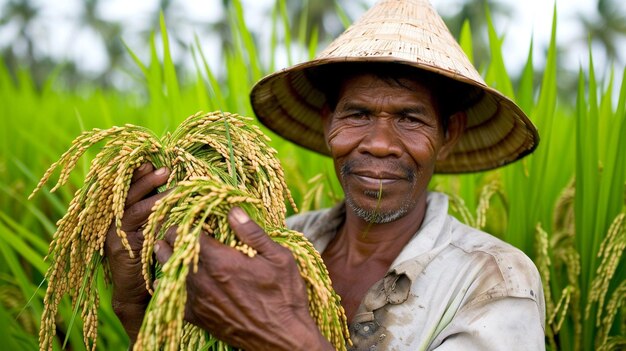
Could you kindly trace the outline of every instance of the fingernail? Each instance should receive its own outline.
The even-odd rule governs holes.
[[[143,163],[138,169],[138,170],[142,170],[146,169],[147,165],[147,163]]]
[[[167,168],[165,167],[163,167],[158,169],[153,173],[156,175],[160,175],[158,176],[165,174],[167,170]]]
[[[242,224],[247,222],[251,219],[250,218],[242,209],[238,207],[234,207],[231,211],[232,214],[234,218],[238,223]]]
[[[160,248],[160,246],[158,243],[154,245],[153,252],[156,254]]]

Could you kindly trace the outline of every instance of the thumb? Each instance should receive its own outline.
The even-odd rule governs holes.
[[[265,231],[247,215],[245,211],[239,207],[233,207],[230,211],[228,216],[229,224],[239,239],[246,244],[251,247],[264,256],[270,256],[280,251],[281,246],[273,242]]]

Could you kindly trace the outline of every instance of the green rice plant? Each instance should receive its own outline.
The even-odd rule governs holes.
[[[84,184],[75,194],[65,216],[57,223],[58,228],[51,243],[48,256],[53,261],[46,273],[47,286],[40,328],[40,350],[51,350],[55,331],[57,310],[63,295],[68,294],[76,310],[82,313],[84,344],[91,349],[96,349],[99,299],[96,276],[104,258],[104,242],[110,223],[114,222],[120,237],[130,256],[134,256],[121,225],[126,198],[134,170],[148,161],[158,167],[166,166],[172,171],[167,183],[161,190],[181,184],[181,189],[192,189],[182,194],[175,189],[162,203],[177,207],[154,212],[145,231],[142,259],[147,290],[152,291],[152,252],[157,229],[169,213],[166,225],[180,225],[179,238],[195,249],[175,246],[175,268],[164,267],[164,282],[159,286],[167,292],[178,291],[175,295],[160,294],[153,310],[149,308],[145,322],[137,344],[140,349],[176,349],[178,345],[192,348],[196,344],[181,345],[180,340],[205,343],[206,339],[188,338],[182,334],[182,314],[186,299],[182,295],[190,261],[197,264],[199,245],[197,238],[201,229],[250,255],[255,253],[237,240],[227,228],[226,208],[219,205],[254,202],[264,210],[262,216],[255,216],[266,228],[285,228],[285,199],[289,199],[294,207],[275,150],[267,146],[267,138],[257,127],[248,125],[249,120],[235,114],[215,112],[207,114],[198,113],[189,117],[172,133],[160,138],[146,128],[130,125],[102,130],[96,129],[82,133],[68,150],[48,169],[35,189],[33,195],[47,182],[56,169],[60,168],[59,180],[51,192],[64,185],[81,156],[96,143],[108,140],[92,162]],[[298,242],[280,239],[293,253],[309,286],[311,311],[322,331],[337,348],[344,348],[348,336],[345,317],[337,295],[332,290],[326,269],[315,250],[295,251],[307,243],[304,236],[287,235]],[[210,194],[203,194],[194,182],[182,182],[190,179],[210,181]],[[156,343],[142,336],[159,330],[164,325],[166,331]],[[178,308],[174,327],[171,312],[157,318],[164,305]],[[201,202],[180,200],[199,193]],[[184,328],[197,335],[194,328]],[[164,302],[161,296],[170,296]]]
[[[435,177],[435,188],[449,193],[451,202],[451,211],[468,224],[484,229],[522,249],[535,261],[543,279],[547,313],[546,345],[549,350],[617,350],[624,346],[625,331],[624,288],[626,284],[623,218],[626,208],[625,186],[626,182],[626,126],[626,88],[623,77],[618,102],[613,101],[613,76],[609,77],[603,91],[595,78],[592,58],[587,76],[581,69],[579,76],[578,104],[573,107],[557,105],[557,66],[556,9],[545,71],[537,93],[533,81],[532,45],[517,91],[513,90],[500,50],[501,39],[496,35],[492,23],[488,25],[492,59],[485,69],[487,82],[518,102],[538,127],[542,140],[537,150],[529,157],[500,169],[481,174],[450,177]],[[488,199],[489,187],[495,181],[498,185],[497,196]],[[478,220],[479,208],[488,210],[485,223]],[[471,50],[471,43],[461,42],[463,48]]]
[[[480,203],[485,211],[484,229],[521,249],[534,259],[543,277],[547,309],[546,345],[549,350],[608,350],[624,348],[624,284],[626,268],[623,255],[615,262],[620,246],[619,215],[624,212],[624,134],[625,89],[623,76],[602,81],[581,72],[578,107],[557,99],[558,80],[556,22],[554,20],[551,41],[541,79],[535,81],[531,42],[527,62],[520,77],[513,77],[504,65],[499,44],[507,39],[489,28],[492,62],[479,68],[488,82],[514,99],[538,126],[541,142],[535,153],[502,169],[476,174],[434,177],[433,186],[450,194],[452,213],[475,225]],[[54,224],[64,213],[76,190],[82,185],[96,150],[87,150],[70,175],[65,186],[52,193],[45,191],[30,201],[25,200],[46,168],[81,131],[129,123],[143,126],[162,135],[195,111],[228,110],[251,116],[248,94],[258,76],[274,71],[279,57],[289,55],[294,63],[301,60],[303,48],[309,56],[321,45],[314,36],[291,33],[284,0],[277,0],[272,13],[272,34],[268,42],[259,41],[236,8],[238,1],[230,2],[228,13],[234,45],[226,50],[220,59],[221,67],[209,67],[199,44],[193,48],[197,71],[190,77],[176,70],[168,48],[164,20],[160,32],[153,35],[148,64],[136,58],[138,90],[128,93],[85,86],[73,91],[58,85],[58,78],[63,76],[62,67],[41,87],[36,87],[28,71],[22,70],[12,77],[0,59],[0,112],[6,125],[0,131],[0,284],[12,286],[10,294],[0,300],[0,338],[18,349],[35,349],[39,338],[22,319],[39,320],[43,312],[43,291],[38,289],[50,262],[41,260],[56,229]],[[268,135],[285,170],[285,179],[299,208],[312,209],[331,206],[341,194],[331,160],[290,144],[259,126]],[[66,338],[66,349],[85,350],[79,318],[71,319],[75,312],[68,298],[63,298],[58,308],[56,350]],[[110,350],[125,349],[128,341],[110,306],[103,302],[99,307],[98,349]],[[101,272],[97,271],[95,287],[104,302],[111,297]],[[470,26],[466,23],[460,37],[461,45],[471,57]],[[490,184],[497,185],[497,191],[488,199],[482,197]],[[345,26],[349,24],[349,16],[339,12]],[[11,304],[17,300],[24,305],[19,311]],[[162,53],[157,51],[157,40],[161,40]],[[621,83],[619,99],[613,98]]]

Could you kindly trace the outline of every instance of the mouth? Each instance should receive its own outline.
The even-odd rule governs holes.
[[[355,182],[368,189],[378,189],[382,187],[389,189],[397,184],[406,182],[413,183],[416,178],[416,174],[413,169],[397,162],[390,162],[382,163],[376,160],[350,160],[343,164],[341,168],[340,176],[345,179],[350,178]]]
[[[404,178],[396,175],[386,174],[381,174],[377,175],[366,173],[362,173],[354,172],[353,175],[355,179],[362,183],[373,186],[388,185],[402,180]]]

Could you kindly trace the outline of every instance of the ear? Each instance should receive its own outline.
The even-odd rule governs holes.
[[[465,130],[467,122],[467,115],[464,111],[460,111],[450,116],[448,123],[448,127],[446,132],[445,132],[443,144],[437,156],[437,160],[442,160],[446,158],[454,148],[460,138]]]

